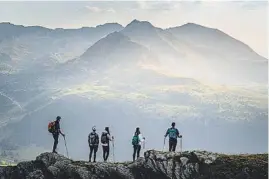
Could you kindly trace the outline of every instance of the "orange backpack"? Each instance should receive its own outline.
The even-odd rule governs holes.
[[[55,122],[50,122],[48,125],[48,130],[51,134],[52,133],[55,131]]]

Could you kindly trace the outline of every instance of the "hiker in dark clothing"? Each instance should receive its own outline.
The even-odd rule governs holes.
[[[133,150],[134,148],[133,155],[133,161],[135,161],[135,156],[137,156],[137,160],[140,156],[140,154],[141,146],[145,139],[142,135],[140,131],[139,127],[137,127],[132,140]]]
[[[101,139],[101,143],[103,150],[103,156],[104,162],[106,162],[109,156],[110,149],[109,142],[110,141],[112,141],[114,139],[112,135],[112,137],[110,136],[109,127],[106,127],[104,132],[102,134]]]
[[[173,122],[172,125],[172,127],[168,129],[164,137],[166,138],[169,134],[169,151],[174,151],[176,150],[177,142],[177,138],[181,138],[183,136],[179,135],[179,132],[177,128],[175,128],[175,122]]]
[[[54,123],[54,129],[52,133],[54,139],[53,152],[53,153],[57,153],[56,150],[58,144],[59,134],[61,134],[64,138],[65,136],[66,135],[62,133],[60,127],[60,123],[61,117],[59,116],[57,116],[56,121]]]
[[[89,160],[90,163],[91,161],[93,151],[94,153],[94,161],[92,162],[96,162],[96,154],[98,150],[99,141],[99,137],[97,133],[96,132],[96,128],[94,127],[91,129],[94,131],[90,133],[88,137],[88,141],[90,149]]]

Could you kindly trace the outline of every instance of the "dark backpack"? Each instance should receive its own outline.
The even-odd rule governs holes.
[[[92,132],[93,133],[90,133],[88,137],[88,141],[89,145],[98,145],[99,143],[99,139],[97,134]]]
[[[138,145],[139,143],[139,139],[138,135],[134,135],[132,139],[132,145]]]
[[[107,134],[108,133],[103,132],[101,138],[101,143],[106,144],[110,141],[109,140]]]

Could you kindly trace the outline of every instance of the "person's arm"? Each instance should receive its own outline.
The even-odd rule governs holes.
[[[97,143],[99,146],[99,136],[100,135],[96,134],[97,139]]]
[[[178,129],[176,129],[176,133],[177,137],[179,137],[179,133]]]
[[[142,142],[144,142],[145,138],[145,136],[144,138],[142,134],[139,134],[139,140]]]
[[[58,123],[58,130],[60,134],[64,137],[65,137],[65,136],[64,132],[63,134],[60,128],[60,123]]]
[[[108,139],[111,141],[113,140],[113,135],[111,138],[110,134],[107,134]]]
[[[183,136],[181,134],[180,136],[179,130],[178,132],[178,128],[176,131],[177,133],[177,137],[180,138]]]
[[[64,137],[65,137],[65,134],[61,132],[60,128],[59,130],[60,134]]]
[[[169,129],[167,129],[167,131],[164,137],[166,138],[169,133]]]

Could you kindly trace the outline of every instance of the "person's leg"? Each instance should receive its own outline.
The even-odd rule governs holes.
[[[54,141],[53,150],[54,153],[58,153],[56,151],[58,143],[59,134],[53,134]]]
[[[91,162],[92,154],[93,150],[93,146],[90,146],[90,151],[89,158],[89,162]]]
[[[106,151],[107,149],[106,158],[106,162],[109,156],[110,148],[108,145],[107,147]]]
[[[133,161],[135,161],[135,157],[137,150],[137,145],[133,145],[133,150],[134,148],[133,153]]]
[[[172,149],[172,146],[173,144],[170,138],[169,141],[169,153]]]
[[[174,141],[173,144],[173,151],[175,152],[176,151],[177,141]]]
[[[106,146],[102,146],[103,150],[103,160],[105,161],[106,148]]]
[[[96,162],[96,154],[98,150],[98,146],[94,146],[94,162]]]
[[[137,160],[140,156],[141,145],[138,145],[137,148]]]

